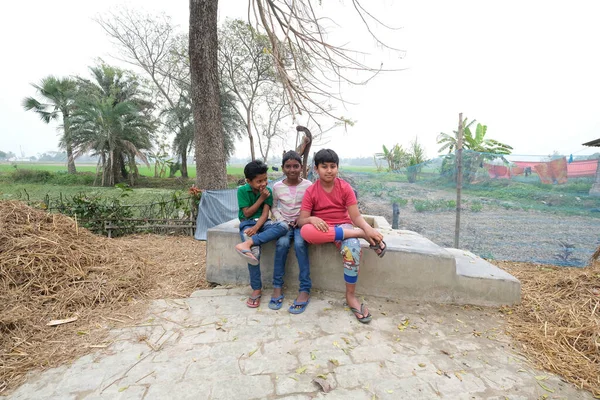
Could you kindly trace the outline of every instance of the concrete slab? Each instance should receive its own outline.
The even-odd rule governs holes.
[[[445,303],[488,305],[514,304],[520,302],[520,286],[515,278],[509,279],[500,275],[497,268],[480,258],[475,266],[470,266],[470,260],[455,258],[464,253],[444,249],[415,232],[403,230],[393,230],[383,217],[366,215],[365,220],[381,231],[388,246],[388,250],[384,258],[379,258],[368,246],[368,242],[361,240],[363,255],[357,291],[362,294]],[[238,231],[239,221],[235,219],[207,230],[207,281],[224,285],[236,285],[249,284],[247,266],[233,249],[240,240]],[[332,243],[318,246],[309,246],[309,256],[311,263],[311,277],[314,289],[344,291],[343,270],[340,254]],[[271,287],[275,246],[273,242],[262,246],[261,270],[263,287]],[[298,288],[298,265],[292,248],[287,260],[285,282],[287,287]],[[461,273],[457,275],[457,261],[461,266]]]
[[[192,298],[151,302],[141,325],[157,316],[168,314],[173,324],[164,327],[175,332],[160,348],[139,341],[136,326],[122,327],[111,332],[114,343],[67,366],[30,374],[26,383],[9,395],[6,399],[213,399],[374,399],[532,399],[543,398],[585,400],[594,398],[591,394],[564,382],[558,376],[532,368],[515,350],[515,346],[505,334],[503,317],[493,309],[419,303],[368,296],[364,298],[375,318],[369,325],[360,324],[343,305],[343,293],[314,291],[310,305],[302,315],[292,315],[285,311],[295,295],[287,291],[284,308],[278,311],[269,310],[264,303],[257,309],[247,309],[243,300],[249,293],[249,288],[230,288],[225,296],[221,291],[206,290]],[[333,389],[327,395],[312,381],[316,378],[325,379]],[[478,336],[473,335],[474,330],[482,333]]]
[[[446,250],[455,257],[456,261],[457,282],[458,286],[454,294],[454,297],[457,303],[474,303],[482,305],[492,305],[505,304],[510,305],[520,303],[521,286],[520,282],[513,276],[476,255],[468,251],[448,248]]]

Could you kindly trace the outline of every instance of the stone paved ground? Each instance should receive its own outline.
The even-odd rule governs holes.
[[[201,290],[188,299],[154,301],[144,323],[112,331],[113,343],[107,348],[79,359],[71,365],[32,374],[26,383],[15,391],[9,399],[281,399],[294,400],[318,398],[341,399],[592,399],[591,393],[578,390],[558,377],[532,368],[512,348],[510,340],[502,333],[502,320],[495,309],[490,309],[398,302],[377,298],[366,299],[375,317],[370,325],[360,325],[343,305],[343,295],[336,293],[314,293],[306,312],[300,315],[290,315],[285,308],[276,312],[267,308],[265,298],[260,309],[248,309],[244,304],[247,288]],[[331,390],[325,395],[315,378]],[[285,304],[291,303],[292,292]]]

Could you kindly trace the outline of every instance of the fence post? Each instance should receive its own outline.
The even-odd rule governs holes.
[[[393,203],[393,214],[392,229],[398,229],[399,223],[399,214],[400,212],[398,203]]]
[[[459,113],[459,123],[457,135],[456,152],[456,166],[457,170],[456,183],[456,192],[457,196],[456,203],[456,218],[455,225],[454,248],[459,248],[460,225],[461,201],[462,179],[462,163],[463,129],[463,124],[462,113]]]

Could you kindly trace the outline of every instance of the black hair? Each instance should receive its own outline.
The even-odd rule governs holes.
[[[296,151],[292,150],[289,151],[285,153],[284,154],[282,160],[282,167],[286,162],[287,161],[291,160],[295,160],[298,161],[302,166],[302,161],[301,157]]]
[[[315,154],[314,159],[314,163],[317,168],[319,164],[327,163],[330,162],[330,163],[334,163],[339,166],[339,158],[335,151],[330,149],[321,149]]]
[[[244,169],[244,174],[246,179],[250,180],[254,179],[258,175],[267,173],[269,167],[265,163],[259,160],[249,162]]]

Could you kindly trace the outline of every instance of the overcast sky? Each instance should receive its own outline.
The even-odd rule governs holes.
[[[381,50],[360,26],[349,0],[327,0],[329,16],[340,25],[330,39],[369,53],[364,59],[374,65],[401,67],[403,71],[378,76],[367,85],[344,90],[344,98],[353,103],[337,113],[357,121],[355,127],[333,131],[327,144],[343,157],[370,156],[381,150],[381,145],[407,144],[417,136],[424,145],[429,158],[437,155],[436,137],[441,131],[448,133],[457,128],[459,112],[488,126],[487,136],[513,146],[515,155],[546,155],[555,151],[568,155],[593,154],[597,149],[583,147],[581,143],[600,138],[600,25],[597,21],[600,4],[594,1],[440,1],[364,0],[367,7],[386,22],[403,28],[395,32],[379,31],[392,46],[405,50],[405,57],[400,60],[397,53]],[[0,100],[0,149],[30,156],[57,148],[58,138],[55,125],[46,126],[34,113],[22,110],[21,100],[36,93],[30,84],[50,74],[59,76],[84,75],[97,57],[117,65],[111,55],[118,53],[101,29],[91,18],[124,5],[152,12],[163,11],[187,31],[189,3],[185,0],[160,1],[156,0],[102,1],[61,0],[49,1],[32,0],[27,2],[7,2],[0,17],[0,35],[3,44],[2,81]],[[246,16],[247,2],[238,0],[220,0],[220,19]],[[249,153],[246,142],[239,142],[236,156],[246,157]],[[295,139],[290,129],[290,144]]]

